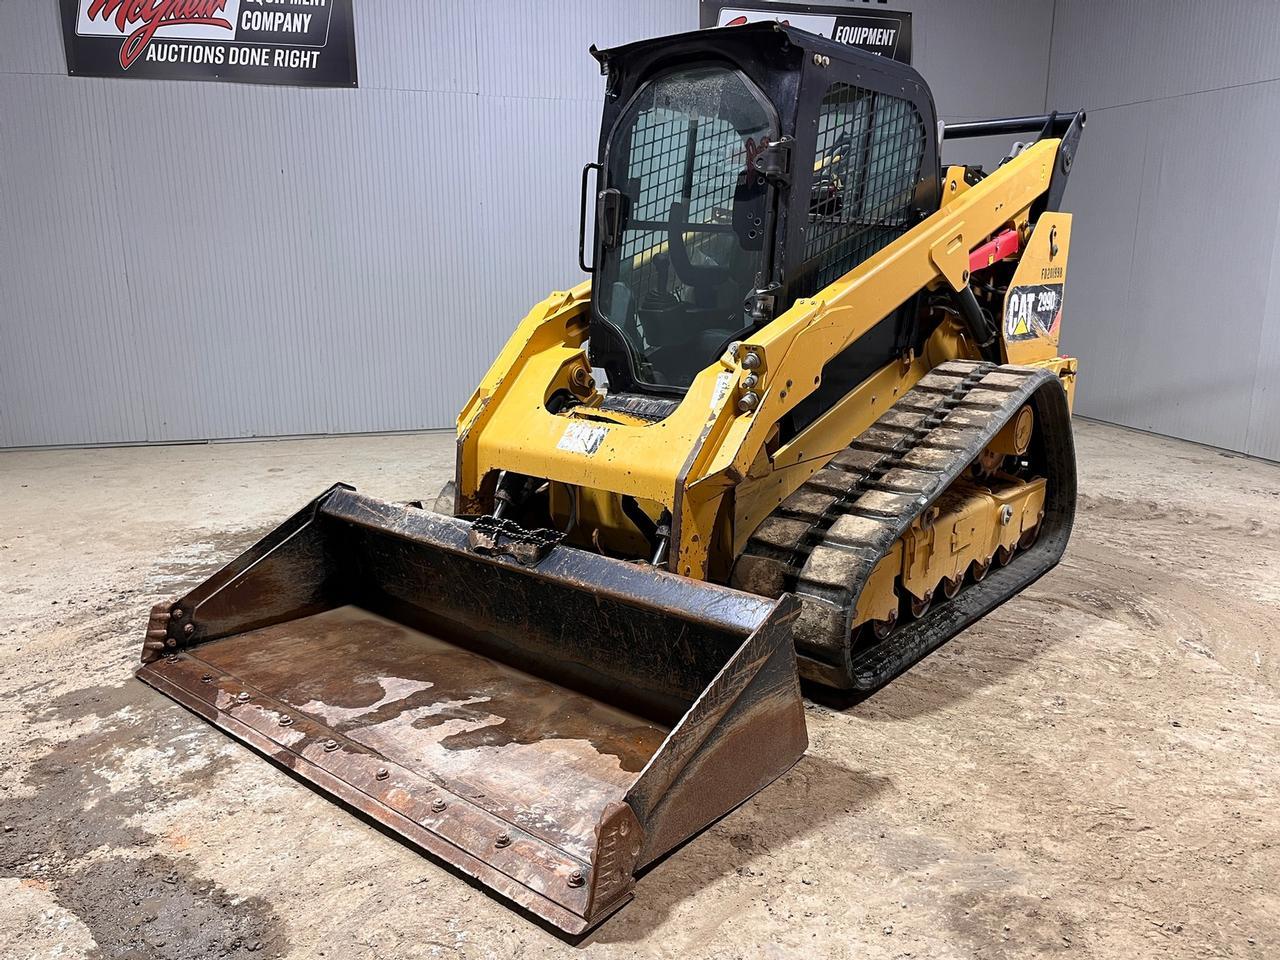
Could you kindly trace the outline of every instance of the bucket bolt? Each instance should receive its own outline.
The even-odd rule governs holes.
[[[385,781],[389,776],[389,771],[385,768],[380,768],[375,775],[375,779],[379,781]]]
[[[495,842],[495,846],[498,848],[503,848],[509,845],[511,841],[510,834],[504,830],[497,835]]]
[[[438,798],[432,802],[431,809],[437,813],[442,812],[446,809],[447,805],[446,801],[442,798]]]
[[[570,874],[567,880],[568,885],[575,888],[580,887],[584,884],[585,880],[584,876],[581,870],[575,869]]]
[[[334,739],[327,739],[324,744],[324,750],[327,752],[331,752],[337,749],[339,743]]]

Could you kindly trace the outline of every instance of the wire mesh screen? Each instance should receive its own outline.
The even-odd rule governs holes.
[[[652,294],[671,292],[679,285],[665,258],[673,202],[687,204],[687,216],[678,218],[694,246],[705,243],[708,233],[728,230],[732,222],[736,191],[754,148],[768,140],[768,117],[737,73],[719,67],[699,66],[670,72],[650,83],[637,103],[626,148],[621,185],[631,202],[619,249],[629,287]]]
[[[667,222],[672,202],[689,200],[689,224],[725,223],[731,210],[738,175],[745,167],[747,146],[733,125],[726,120],[713,117],[691,117],[687,113],[656,107],[638,114],[632,138],[627,175],[635,185],[636,201],[630,215],[632,223]],[[628,230],[624,238],[622,257],[630,257],[650,251],[666,242],[666,228],[659,230]]]
[[[828,91],[820,107],[808,225],[803,259],[813,272],[798,295],[808,295],[828,285],[904,233],[912,225],[911,205],[926,147],[926,130],[922,119],[911,101],[837,82]]]
[[[620,214],[600,248],[596,284],[596,312],[621,334],[629,351],[629,371],[638,383],[683,387],[743,324],[743,300],[760,274],[765,255],[762,231],[768,193],[763,178],[753,175],[749,161],[774,133],[767,102],[741,73],[718,64],[685,66],[659,75],[643,86],[611,133],[606,175],[611,193],[604,196]]]

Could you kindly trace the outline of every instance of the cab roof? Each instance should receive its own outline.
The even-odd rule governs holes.
[[[883,76],[896,76],[902,80],[926,86],[922,76],[910,65],[776,21],[755,21],[747,24],[711,27],[660,37],[645,39],[602,50],[592,47],[591,51],[605,71],[610,61],[627,61],[644,54],[686,52],[698,48],[718,51],[727,46],[751,46],[763,52],[786,53],[789,47],[855,66],[863,66]]]

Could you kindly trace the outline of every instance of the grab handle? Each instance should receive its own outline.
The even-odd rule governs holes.
[[[601,167],[599,163],[591,162],[584,165],[581,179],[579,235],[578,254],[579,266],[585,272],[594,274],[595,264],[588,265],[585,260],[586,229],[587,213],[587,188],[589,171],[593,169],[596,171],[598,184]]]

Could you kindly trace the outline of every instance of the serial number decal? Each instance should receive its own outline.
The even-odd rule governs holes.
[[[1040,284],[1014,287],[1007,295],[1005,310],[1005,339],[1011,342],[1030,339],[1036,337],[1049,337],[1055,334],[1060,323],[1064,287],[1060,284]]]
[[[609,428],[580,421],[574,421],[569,424],[557,445],[558,450],[590,456],[597,451],[608,432]]]
[[[717,409],[730,390],[734,379],[734,374],[726,371],[718,374],[711,401],[710,406],[712,410]]]
[[[1065,274],[1065,270],[1063,266],[1048,266],[1041,269],[1041,280],[1045,281],[1056,280],[1060,281],[1064,279]]]

